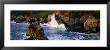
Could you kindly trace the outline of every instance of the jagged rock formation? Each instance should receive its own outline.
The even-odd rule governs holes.
[[[27,39],[28,41],[28,39],[31,40],[47,40],[47,38],[43,33],[43,31],[41,27],[39,26],[34,25],[36,24],[30,24],[29,28],[28,26],[27,36],[29,36],[31,37]]]

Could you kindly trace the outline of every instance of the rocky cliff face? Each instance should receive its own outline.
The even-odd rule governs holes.
[[[95,33],[99,32],[100,28],[100,24],[98,23],[101,23],[97,21],[99,20],[94,17],[92,18],[88,17],[86,18],[71,18],[67,21],[64,20],[65,24],[65,25],[69,31],[82,32],[91,32]]]
[[[100,25],[98,25],[98,20],[93,16],[88,16],[87,20],[84,22],[84,27],[85,31],[93,32],[97,32],[97,30]]]

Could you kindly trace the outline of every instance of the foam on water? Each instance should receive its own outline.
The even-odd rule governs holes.
[[[43,28],[45,36],[50,40],[93,40],[91,39],[96,40],[100,38],[95,34],[88,34],[76,32],[70,32],[72,31],[68,32],[64,31],[66,30],[66,26],[65,28],[64,24],[60,24],[58,25],[57,21],[55,19],[55,15],[53,15],[52,14],[50,23],[41,24],[40,22],[40,26]]]
[[[9,23],[16,23],[14,20]]]
[[[94,33],[88,34],[76,32],[70,32],[72,31],[68,32],[64,31],[65,30],[61,31],[63,30],[57,28],[44,26],[44,28],[43,26],[45,36],[50,40],[96,40],[100,39],[99,36],[98,36]]]
[[[45,25],[44,27],[42,23],[43,28],[42,26],[43,30],[44,28],[44,33],[46,37],[50,40],[96,40],[100,39],[100,37],[93,33],[92,34],[88,34],[76,32],[68,32],[60,30],[57,28],[48,27],[48,26],[44,24]],[[28,25],[24,24],[25,23],[18,25],[20,24],[15,23],[11,23],[11,39],[18,40],[22,40],[30,37],[26,36],[26,32],[28,27]]]
[[[28,23],[21,23],[11,22],[11,39],[16,40],[22,40],[30,37],[26,36],[26,32],[29,25]]]
[[[51,24],[48,23],[43,23],[45,24],[40,23],[40,25],[43,29],[44,31],[44,35],[50,40],[99,40],[100,38],[100,37],[93,33],[92,34],[88,34],[76,32],[70,32],[72,31],[68,32],[65,31],[66,29],[64,25],[65,24],[56,25],[58,24],[54,25],[56,24],[52,24],[55,20],[56,19],[53,19]],[[29,24],[27,23],[17,23],[13,21],[11,23],[11,39],[18,40],[22,40],[30,37],[26,36],[26,32],[28,28]],[[54,28],[54,26],[55,26],[55,27]],[[57,27],[56,28],[56,26],[57,26]]]
[[[57,29],[58,25],[58,24],[55,18],[55,15],[52,15],[51,18],[51,20],[48,25],[51,27],[56,27]]]

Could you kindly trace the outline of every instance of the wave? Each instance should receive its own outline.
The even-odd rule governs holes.
[[[88,34],[76,32],[70,32],[72,31],[68,32],[63,30],[59,28],[51,27],[47,26],[43,26],[44,32],[44,33],[49,40],[99,40],[100,39],[99,35],[98,37],[96,33],[94,33]]]
[[[50,27],[46,24],[42,25],[41,25],[44,31],[44,35],[50,40],[98,40],[101,38],[94,33],[88,34],[76,32],[73,32],[69,31],[71,32],[64,31],[61,29],[56,28],[52,27]],[[26,32],[29,25],[28,23],[17,23],[19,24],[15,23],[11,23],[11,39],[16,40],[23,40],[29,38],[29,36],[26,36]]]

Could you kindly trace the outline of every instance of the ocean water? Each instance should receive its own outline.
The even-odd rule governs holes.
[[[44,33],[47,38],[51,40],[99,40],[101,38],[94,33],[88,34],[76,32],[71,32],[63,31],[66,29],[61,28],[63,29],[59,28],[52,28],[47,25],[43,25],[45,26],[42,25],[42,26],[44,30]]]
[[[26,36],[26,32],[29,25],[28,23],[19,23],[11,22],[11,34],[10,38],[13,40],[22,40],[28,38],[28,36]]]
[[[48,26],[45,24],[46,25],[42,25],[42,27],[44,30],[44,35],[50,40],[98,40],[101,38],[98,36],[94,33],[88,34],[76,32],[67,32],[59,28],[52,28]],[[28,38],[30,37],[26,36],[26,32],[29,25],[28,23],[21,23],[11,22],[11,32],[10,37],[11,35],[11,40],[23,40],[27,38]]]

